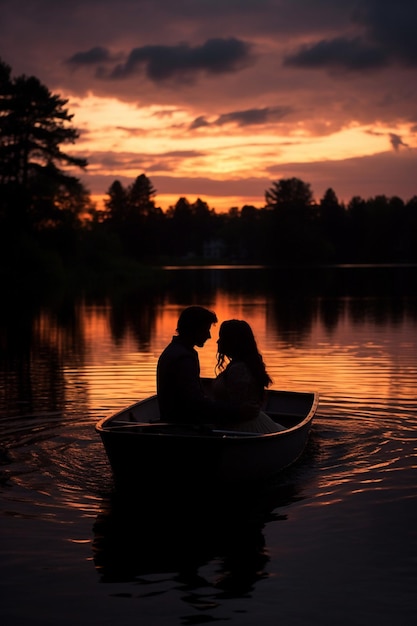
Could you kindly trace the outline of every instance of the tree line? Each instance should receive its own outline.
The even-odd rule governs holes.
[[[142,172],[128,187],[116,180],[109,186],[103,210],[94,206],[88,190],[72,172],[74,168],[87,168],[87,160],[71,156],[63,148],[79,139],[79,133],[72,125],[72,117],[67,108],[68,101],[50,92],[37,78],[22,76],[12,79],[10,67],[0,60],[0,245],[3,264],[20,265],[44,254],[47,264],[52,259],[62,264],[101,268],[116,259],[127,259],[143,264],[196,261],[247,263],[372,263],[417,261],[417,195],[406,202],[400,198],[381,195],[367,199],[355,196],[346,204],[339,201],[334,190],[330,186],[318,202],[314,199],[310,184],[295,177],[275,180],[265,192],[265,203],[261,209],[253,206],[231,207],[227,213],[218,213],[199,197],[194,203],[183,196],[165,212],[156,204],[156,190],[148,177]]]
[[[142,173],[131,186],[125,188],[116,180],[108,191],[105,210],[100,217],[103,227],[116,234],[129,254],[140,259],[155,257],[196,258],[215,258],[237,262],[274,263],[402,262],[416,260],[417,248],[417,195],[406,203],[400,198],[381,195],[365,200],[357,195],[346,205],[339,201],[333,189],[329,188],[318,202],[314,200],[311,185],[295,177],[276,180],[265,192],[265,206],[259,209],[249,205],[231,208],[227,213],[218,213],[199,198],[192,204],[183,196],[165,214],[155,204],[154,197],[156,192],[148,178]]]

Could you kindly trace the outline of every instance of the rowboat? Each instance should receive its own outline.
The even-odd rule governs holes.
[[[151,396],[99,421],[95,429],[101,437],[116,483],[122,486],[142,485],[150,481],[174,484],[183,481],[190,485],[194,479],[200,484],[226,487],[257,483],[275,475],[295,462],[304,451],[319,400],[318,393],[268,390],[264,412],[286,428],[278,432],[265,434],[222,429],[218,426],[169,423],[161,421],[156,394]],[[205,379],[205,383],[208,388],[211,379]]]

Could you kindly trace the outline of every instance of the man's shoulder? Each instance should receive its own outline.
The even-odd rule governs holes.
[[[193,348],[188,347],[178,340],[178,337],[174,336],[172,340],[166,347],[163,351],[160,356],[160,360],[171,360],[183,358],[187,357],[195,358],[196,352]]]

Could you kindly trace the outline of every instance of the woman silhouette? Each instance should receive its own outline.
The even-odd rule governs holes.
[[[268,374],[262,357],[258,350],[253,331],[246,321],[233,319],[222,322],[219,331],[217,362],[216,369],[219,373],[213,384],[213,394],[215,399],[224,402],[228,402],[245,410],[245,414],[248,418],[237,423],[234,421],[231,427],[235,430],[250,432],[269,433],[284,430],[283,426],[271,419],[262,409],[265,398],[265,390],[273,382]]]

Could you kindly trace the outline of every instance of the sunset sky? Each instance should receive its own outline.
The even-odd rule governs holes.
[[[94,197],[103,196],[116,178],[126,185],[144,172],[157,190],[156,204],[165,209],[183,195],[193,202],[198,196],[218,211],[246,204],[264,206],[264,193],[274,180],[295,176],[310,184],[317,201],[330,186],[345,203],[353,196],[397,195],[406,200],[417,194],[417,0],[152,0],[0,0],[0,58],[12,68],[12,75],[36,75],[51,91],[69,99],[68,108],[81,138],[66,151],[88,158],[89,166],[85,174],[78,173]]]

